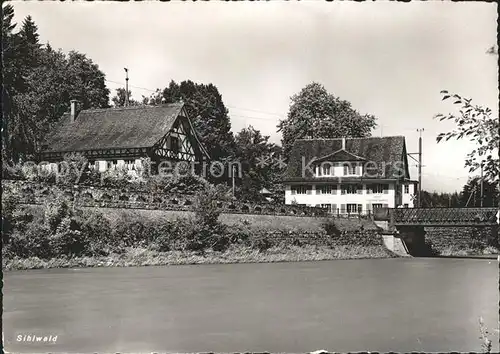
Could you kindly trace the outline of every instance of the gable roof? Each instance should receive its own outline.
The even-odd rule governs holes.
[[[42,152],[63,152],[104,149],[151,147],[169,132],[177,118],[183,110],[183,103],[174,103],[155,106],[138,106],[103,109],[87,110],[81,110],[72,123],[69,113],[64,114],[60,121],[47,136],[43,144]],[[201,150],[206,152],[202,145]]]
[[[365,158],[358,156],[343,149],[342,149],[332,153],[324,156],[317,159],[318,162],[322,161],[335,162],[343,162],[358,161],[362,161],[366,160]]]
[[[367,167],[365,171],[364,179],[378,179],[382,178],[387,179],[405,179],[409,178],[408,168],[407,164],[405,140],[403,136],[391,136],[389,137],[346,138],[345,146],[345,150],[348,154],[341,153],[346,157],[355,155],[364,159]],[[336,138],[334,139],[300,139],[296,140],[292,148],[283,180],[286,182],[301,181],[323,181],[325,178],[315,178],[312,172],[313,161],[334,161],[338,162],[337,157],[341,157],[339,150],[342,151],[342,138]],[[304,168],[304,175],[302,172],[304,166],[308,166],[312,169]],[[403,173],[399,170],[403,167]],[[332,160],[328,159],[332,156]]]

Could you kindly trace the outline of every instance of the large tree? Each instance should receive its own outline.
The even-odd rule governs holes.
[[[15,25],[12,21],[14,14],[13,6],[7,5],[2,8],[3,29],[2,43],[3,47],[2,56],[4,66],[3,75],[3,100],[2,104],[3,118],[2,125],[3,157],[14,162],[33,158],[40,147],[40,143],[52,124],[56,124],[64,112],[69,109],[71,99],[79,99],[82,103],[82,108],[99,108],[108,107],[109,91],[105,85],[104,73],[84,54],[73,51],[66,55],[60,51],[54,51],[48,44],[44,46],[40,45],[37,27],[30,15],[25,19],[19,32],[14,32]]]
[[[173,81],[162,92],[161,96],[157,94],[152,96],[151,103],[155,104],[162,103],[172,103],[182,101],[185,103],[188,114],[192,120],[194,126],[201,139],[213,160],[224,160],[234,155],[234,137],[231,131],[231,126],[228,111],[223,102],[222,97],[217,88],[212,84],[198,84],[188,80],[183,81],[179,84]]]
[[[287,118],[280,121],[277,127],[282,133],[282,144],[285,156],[288,157],[295,140],[302,138],[328,138],[351,137],[366,137],[371,135],[372,129],[376,127],[376,118],[372,115],[367,114],[362,115],[352,107],[350,102],[343,100],[329,93],[321,84],[313,82],[305,87],[297,94],[291,98],[291,103]]]
[[[481,106],[472,104],[471,99],[465,98],[457,94],[450,94],[447,90],[441,91],[444,100],[453,99],[455,105],[459,108],[458,113],[438,114],[434,118],[441,120],[453,120],[456,124],[456,129],[451,131],[438,134],[437,139],[438,143],[444,140],[454,139],[458,140],[467,139],[477,146],[467,156],[465,160],[465,166],[468,167],[470,172],[476,171],[483,165],[485,179],[491,181],[498,181],[500,168],[500,164],[498,152],[500,141],[500,126],[498,117],[493,116],[491,109]]]
[[[238,132],[235,139],[236,143],[236,160],[240,162],[242,170],[241,173],[241,180],[238,180],[238,197],[247,200],[258,200],[262,199],[260,192],[263,188],[269,189],[272,193],[276,186],[274,184],[279,181],[277,176],[282,169],[277,160],[279,158],[280,148],[274,144],[269,142],[269,136],[263,136],[260,131],[250,126]]]
[[[121,107],[125,106],[126,100],[126,92],[125,88],[118,88],[117,87],[115,96],[112,99],[113,105],[116,107]],[[129,106],[135,106],[140,105],[140,102],[130,98],[132,94],[132,93],[129,89],[128,93],[129,101]]]

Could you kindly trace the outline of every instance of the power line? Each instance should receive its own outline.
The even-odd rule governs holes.
[[[225,106],[227,107],[239,110],[249,111],[253,112],[266,114],[271,115],[273,115],[281,117],[285,117],[285,115],[271,112],[264,111],[251,109],[244,108],[227,105]]]

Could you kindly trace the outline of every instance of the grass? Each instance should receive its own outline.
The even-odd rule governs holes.
[[[125,253],[99,257],[63,257],[46,260],[34,257],[24,259],[18,258],[3,260],[3,270],[16,270],[87,267],[118,267],[202,264],[258,263],[281,262],[312,261],[343,259],[384,258],[391,258],[396,256],[382,246],[363,247],[359,246],[339,246],[335,248],[311,246],[302,246],[274,247],[262,252],[251,247],[239,246],[233,246],[224,252],[207,251],[204,255],[194,252],[180,251],[160,252],[144,248],[129,248]]]
[[[290,230],[314,232],[322,230],[322,225],[325,220],[324,218],[316,217],[277,216],[269,215],[243,214],[221,214],[219,218],[220,222],[229,226],[240,225],[245,222],[250,228],[272,230]],[[178,218],[187,218],[194,217],[194,213],[189,211],[171,211],[157,210],[135,209],[107,208],[98,208],[110,222],[112,228],[121,220],[126,220],[131,222],[138,221],[144,222],[151,221],[174,220]],[[35,214],[41,213],[42,208],[37,205],[27,205],[26,207]]]
[[[464,247],[458,248],[453,246],[449,246],[439,250],[439,256],[451,256],[460,257],[473,256],[492,255],[496,255],[500,252],[495,247],[489,246],[483,249],[467,248],[462,248]]]
[[[492,346],[492,342],[490,338],[489,340],[490,333],[487,327],[485,326],[484,321],[482,317],[480,317],[479,320],[480,339],[482,343],[481,344],[482,352],[487,354],[491,353]]]

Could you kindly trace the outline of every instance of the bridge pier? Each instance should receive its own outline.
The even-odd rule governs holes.
[[[429,251],[426,246],[425,239],[425,230],[423,226],[396,226],[397,233],[397,237],[403,241],[407,248],[410,255],[415,256],[424,256],[429,255]]]

